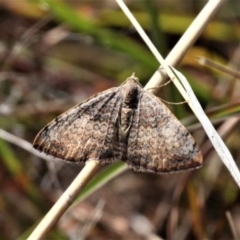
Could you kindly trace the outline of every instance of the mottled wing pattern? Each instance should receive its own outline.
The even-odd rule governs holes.
[[[72,108],[58,117],[40,131],[34,142],[34,147],[46,153],[58,158],[73,162],[86,161],[91,159],[98,160],[102,163],[109,162],[116,160],[122,160],[135,170],[142,171],[159,173],[176,171],[200,167],[202,163],[202,156],[200,150],[192,137],[185,128],[159,99],[139,86],[138,79],[132,76],[123,84],[119,87],[110,89],[100,93]]]
[[[139,105],[135,112],[133,123],[129,132],[128,142],[127,157],[126,161],[133,170],[159,173],[164,172],[169,172],[182,170],[200,167],[202,163],[202,156],[200,150],[192,137],[182,124],[181,124],[164,104],[155,96],[143,89],[139,88]]]
[[[118,129],[117,122],[118,115],[121,104],[122,98],[121,92],[118,87],[109,89],[96,95],[67,111],[55,119],[39,132],[33,144],[35,148],[46,153],[58,158],[73,162],[86,161],[93,158],[102,162],[110,162],[118,158],[118,153],[117,149],[118,145],[117,140]]]

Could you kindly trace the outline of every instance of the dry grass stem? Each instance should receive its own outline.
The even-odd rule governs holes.
[[[239,79],[240,79],[240,72],[235,71],[220,64],[209,59],[202,57],[197,57],[198,62],[202,65],[208,67],[216,69],[233,77],[235,77]]]
[[[209,0],[205,6],[195,19],[182,36],[179,40],[175,46],[166,58],[165,60],[167,65],[169,65],[175,67],[180,63],[182,59],[198,38],[206,28],[209,22],[216,14],[221,8],[222,6],[226,1],[227,0]],[[150,80],[147,85],[148,88],[159,85],[161,82],[166,76],[165,74],[160,71],[156,71]],[[165,70],[166,70],[165,66],[160,62],[161,66],[162,64]],[[177,84],[176,87],[178,87]]]
[[[46,215],[28,238],[28,240],[33,240],[42,239],[49,231],[58,221],[68,208],[73,202],[79,193],[86,185],[89,181],[95,174],[99,167],[99,163],[97,161],[89,160],[86,164],[85,166],[68,188],[62,195],[59,199]]]

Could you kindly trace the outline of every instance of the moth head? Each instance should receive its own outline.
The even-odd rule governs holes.
[[[127,79],[123,84],[128,83],[128,84],[132,83],[136,85],[136,84],[141,87],[142,87],[139,81],[139,80],[135,75],[135,73],[134,73],[128,78]]]

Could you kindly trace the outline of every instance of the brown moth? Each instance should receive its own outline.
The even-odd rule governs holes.
[[[35,148],[57,158],[72,162],[85,162],[91,159],[97,160],[101,163],[108,163],[119,160],[126,162],[130,167],[137,171],[160,173],[177,171],[197,168],[202,165],[202,155],[195,141],[186,129],[157,97],[142,88],[137,78],[133,75],[126,80],[122,85],[107,90],[99,93],[86,100],[57,117],[39,132],[33,144]]]

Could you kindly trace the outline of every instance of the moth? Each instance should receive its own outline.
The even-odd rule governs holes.
[[[202,155],[200,150],[194,139],[187,130],[176,118],[164,104],[163,102],[154,95],[142,88],[138,79],[133,74],[122,85],[101,92],[82,102],[59,116],[42,129],[35,138],[33,146],[37,149],[55,157],[70,162],[85,162],[92,159],[99,161],[101,163],[108,163],[121,160],[137,171],[159,173],[173,172],[182,170],[198,168],[202,165]]]

